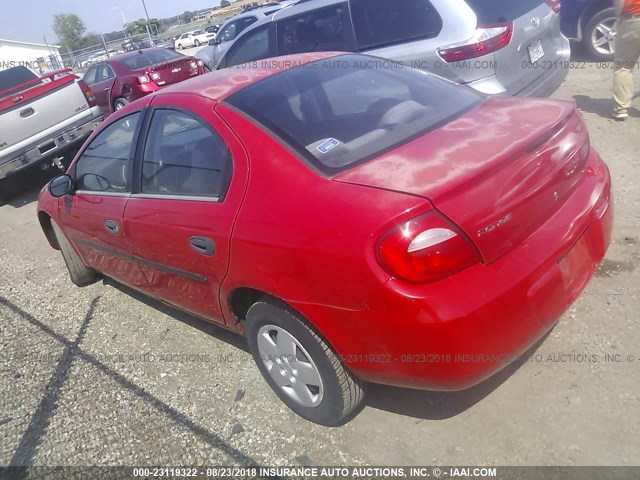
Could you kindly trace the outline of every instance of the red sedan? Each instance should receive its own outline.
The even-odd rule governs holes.
[[[114,56],[108,59],[92,65],[84,75],[83,80],[90,86],[103,113],[107,115],[124,107],[129,103],[158,90],[162,87],[182,81],[204,73],[204,66],[203,62],[192,57],[183,55],[171,50],[159,48],[152,48]]]
[[[363,399],[366,382],[439,390],[460,390],[479,383],[522,353],[546,333],[583,290],[609,246],[613,218],[609,170],[590,144],[585,124],[572,103],[548,100],[487,97],[419,71],[360,55],[327,53],[286,57],[206,75],[163,90],[131,104],[101,125],[80,151],[65,176],[53,180],[39,195],[38,217],[51,247],[61,250],[74,284],[85,285],[104,275],[245,336],[258,367],[277,395],[300,416],[324,425],[339,425],[353,415]]]

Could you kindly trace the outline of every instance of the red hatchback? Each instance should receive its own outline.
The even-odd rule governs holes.
[[[83,80],[90,86],[103,113],[107,115],[148,94],[156,91],[165,86],[185,80],[204,73],[204,63],[190,56],[185,56],[172,50],[157,48],[152,48],[114,56],[91,66],[84,75]]]
[[[590,143],[586,127],[573,104],[561,101],[489,97],[424,73],[370,57],[332,53],[285,57],[206,75],[150,95],[119,112],[99,127],[76,157],[66,175],[53,180],[39,197],[38,217],[51,246],[61,250],[74,284],[85,285],[103,275],[246,336],[257,366],[278,396],[299,415],[323,425],[337,425],[347,420],[362,402],[366,381],[437,390],[460,390],[478,383],[518,356],[544,335],[583,290],[609,246],[613,218],[609,171]]]

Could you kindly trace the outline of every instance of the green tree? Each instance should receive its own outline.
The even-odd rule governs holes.
[[[220,6],[223,8],[232,6],[229,0],[222,0],[220,4]]]
[[[141,18],[126,25],[125,29],[125,33],[130,36],[147,33],[147,22],[151,33],[153,35],[159,34],[161,31],[160,23],[158,19],[154,18],[149,20],[148,23],[146,19]]]
[[[185,23],[190,23],[193,17],[192,13],[190,11],[186,11],[182,14],[181,18],[184,24]]]
[[[86,27],[84,23],[77,15],[73,14],[64,13],[54,15],[54,20],[52,28],[63,47],[73,48],[79,48],[79,45],[83,36],[86,31]]]

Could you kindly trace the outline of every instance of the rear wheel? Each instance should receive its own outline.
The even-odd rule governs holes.
[[[256,364],[269,385],[283,402],[292,410],[303,418],[325,426],[334,426],[341,425],[356,413],[364,400],[366,384],[353,375],[343,364],[331,348],[304,320],[285,305],[265,300],[255,303],[247,313],[247,334],[248,342]]]
[[[199,40],[195,40],[194,43],[195,47],[199,47],[200,46],[200,42]]]
[[[82,287],[96,282],[100,277],[98,273],[84,265],[81,259],[67,240],[64,234],[56,224],[52,221],[51,223],[64,260],[71,280],[77,286]]]
[[[600,61],[612,61],[614,57],[615,27],[617,19],[614,8],[609,8],[597,13],[587,24],[583,33],[583,41],[585,49],[591,58]]]
[[[126,99],[121,97],[121,98],[116,99],[114,102],[114,110],[119,110],[123,108],[129,103]]]

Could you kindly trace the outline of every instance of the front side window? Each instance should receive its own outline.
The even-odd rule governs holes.
[[[241,38],[231,48],[226,56],[226,61],[221,64],[229,67],[255,61],[269,57],[271,52],[269,45],[269,25],[266,25],[249,32]]]
[[[78,160],[75,167],[75,182],[77,190],[126,193],[130,191],[130,183],[133,159],[133,153],[134,147],[133,143],[138,122],[140,117],[140,113],[135,113],[115,122],[107,127],[94,138]]]
[[[292,68],[251,85],[230,96],[226,101],[252,118],[323,172],[334,174],[387,152],[461,115],[482,102],[485,97],[468,88],[458,86],[422,71],[409,69],[402,65],[375,57],[356,55],[342,55]]]
[[[182,112],[168,109],[158,109],[153,115],[143,158],[142,181],[142,193],[162,195],[196,196],[220,198],[224,197],[231,171],[230,153],[224,141],[209,127],[204,125],[202,121]]]
[[[238,35],[247,28],[258,20],[256,17],[244,17],[246,18],[239,19],[237,23],[237,29],[236,36]]]
[[[429,0],[351,0],[351,11],[357,42],[361,51],[417,40],[436,37],[442,29],[442,19]]]
[[[305,14],[279,22],[277,26],[278,46],[280,55],[320,51],[338,51],[353,50],[349,44],[347,32],[348,25],[347,8],[346,3],[316,10]]]

